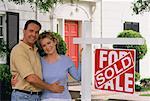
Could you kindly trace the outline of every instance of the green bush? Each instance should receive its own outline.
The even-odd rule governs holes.
[[[5,64],[0,64],[0,84],[1,82],[0,86],[1,84],[0,89],[1,98],[5,101],[6,101],[10,100],[11,90],[11,82],[10,84],[11,79],[11,75],[9,66]]]
[[[0,64],[0,81],[7,80],[5,81],[10,81],[11,77],[10,69],[8,65],[4,64]]]
[[[143,88],[139,85],[135,84],[135,91],[141,91],[142,89]]]
[[[150,78],[144,78],[140,80],[140,83],[142,87],[146,88],[150,88]]]
[[[6,45],[4,40],[2,39],[0,39],[0,57],[3,57],[7,55],[8,53]]]
[[[144,45],[113,45],[113,48],[117,48],[128,49],[135,49],[136,51],[136,57],[137,55],[136,59],[138,60],[142,59],[147,52],[147,46],[145,41]],[[132,30],[124,30],[123,32],[119,33],[120,34],[116,37],[121,38],[143,38],[140,33]]]
[[[140,81],[140,74],[137,72],[135,72],[135,81],[136,83],[139,79]]]
[[[59,42],[57,48],[56,47],[58,54],[60,54],[65,55],[67,50],[66,44],[61,35],[58,33],[53,32],[53,33],[57,38]]]

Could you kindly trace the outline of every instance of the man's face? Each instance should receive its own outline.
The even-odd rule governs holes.
[[[30,23],[27,28],[26,30],[23,30],[24,36],[23,41],[27,44],[32,47],[37,40],[39,35],[40,27],[37,25],[33,23]]]

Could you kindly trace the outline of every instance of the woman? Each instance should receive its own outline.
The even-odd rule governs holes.
[[[74,79],[79,80],[80,80],[81,69],[79,65],[78,70],[76,69],[74,64],[72,60],[68,57],[64,55],[59,55],[56,48],[57,48],[58,41],[56,37],[50,32],[44,32],[39,35],[38,42],[41,47],[44,51],[46,55],[45,56],[41,58],[42,70],[43,77],[44,81],[50,84],[54,82],[60,82],[60,84],[64,86],[65,89],[64,90],[62,93],[54,93],[47,90],[44,90],[41,97],[42,101],[71,101],[71,97],[67,86],[68,74],[69,73]]]

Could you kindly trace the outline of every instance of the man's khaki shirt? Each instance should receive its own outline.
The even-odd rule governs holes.
[[[19,44],[18,44],[12,49],[10,57],[10,65],[12,76],[15,75],[17,76],[17,82],[14,87],[12,87],[13,89],[17,89],[36,92],[39,91],[41,91],[41,89],[35,87],[26,81],[25,78],[31,74],[36,74],[38,76],[42,79],[42,72],[41,68],[40,57],[37,51],[37,48],[35,47],[33,48],[26,44],[22,41],[20,41]]]

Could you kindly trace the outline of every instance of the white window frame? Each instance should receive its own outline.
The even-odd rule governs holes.
[[[0,36],[0,39],[3,39],[6,43],[7,38],[6,35],[7,37],[6,32],[6,13],[4,12],[0,12],[0,16],[2,16],[2,24],[3,22],[2,26],[0,26],[1,27],[3,27],[2,30],[2,36]],[[0,57],[0,64],[5,64],[6,63],[6,59],[7,59],[5,55],[4,57]]]
[[[2,36],[0,36],[0,40],[1,39],[3,38],[6,43],[6,14],[4,12],[0,12],[0,16],[2,16],[2,23],[4,24],[0,25],[1,28],[2,26]]]

